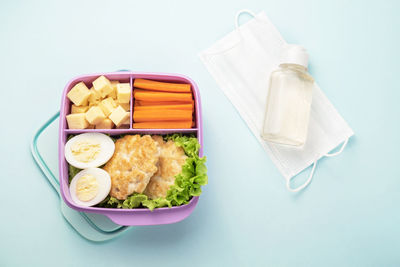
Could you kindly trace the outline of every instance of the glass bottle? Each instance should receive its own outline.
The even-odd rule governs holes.
[[[298,45],[287,45],[282,54],[280,67],[271,73],[264,121],[261,135],[263,139],[270,142],[298,147],[302,147],[306,142],[312,98],[314,80],[307,71],[308,61],[308,55],[305,49]]]

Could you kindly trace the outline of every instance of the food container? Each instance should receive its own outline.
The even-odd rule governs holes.
[[[203,157],[203,142],[202,129],[201,106],[200,95],[196,83],[188,77],[176,74],[135,72],[125,72],[104,73],[98,73],[79,76],[71,80],[63,90],[60,114],[59,137],[59,156],[60,188],[62,199],[68,206],[75,210],[90,213],[95,213],[105,215],[118,225],[151,225],[166,224],[178,222],[184,219],[191,214],[197,204],[199,197],[193,197],[188,204],[169,208],[158,208],[152,211],[144,208],[138,209],[122,209],[112,208],[84,207],[78,206],[73,202],[69,191],[68,174],[68,164],[65,159],[64,154],[64,148],[68,135],[92,132],[97,132],[111,135],[130,134],[159,134],[182,133],[192,133],[196,135],[201,147],[198,156]],[[71,104],[66,95],[76,83],[83,81],[89,88],[94,80],[102,74],[110,80],[117,80],[121,82],[129,82],[132,90],[133,82],[135,78],[140,78],[166,82],[181,83],[187,83],[191,85],[195,105],[194,112],[195,124],[194,128],[188,129],[132,129],[133,93],[131,94],[130,125],[130,129],[68,129],[66,120],[66,116],[70,113]]]

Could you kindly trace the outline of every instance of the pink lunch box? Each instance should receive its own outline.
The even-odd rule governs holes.
[[[196,135],[199,141],[201,147],[198,156],[203,157],[203,138],[200,95],[196,83],[188,77],[177,74],[133,72],[127,72],[104,73],[98,73],[79,76],[73,79],[68,83],[63,91],[60,114],[59,137],[59,161],[60,183],[61,194],[64,202],[71,208],[78,211],[101,214],[107,216],[115,223],[121,225],[151,225],[168,224],[178,222],[184,219],[191,214],[197,204],[199,197],[193,197],[188,204],[170,208],[158,208],[152,211],[145,209],[122,209],[110,208],[84,207],[78,206],[72,201],[69,190],[68,175],[68,164],[65,159],[64,154],[64,148],[68,135],[90,132],[98,132],[112,135],[129,134],[159,134],[182,133],[192,133]],[[132,89],[133,82],[135,78],[141,78],[167,82],[182,83],[187,83],[191,85],[195,106],[195,128],[187,129],[132,129],[133,95],[131,93],[131,117],[130,129],[85,129],[79,130],[67,128],[66,116],[70,113],[71,104],[67,94],[75,84],[82,81],[90,88],[93,81],[102,74],[110,80],[117,80],[121,82],[130,83]]]

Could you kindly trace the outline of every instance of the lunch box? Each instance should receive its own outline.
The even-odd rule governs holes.
[[[157,134],[168,134],[177,133],[194,134],[197,138],[200,144],[199,156],[203,157],[203,138],[200,95],[196,83],[192,80],[184,75],[176,74],[156,73],[121,71],[122,72],[104,73],[98,73],[78,76],[70,81],[65,87],[63,92],[60,113],[59,136],[58,148],[59,152],[59,164],[60,186],[61,195],[64,202],[71,208],[78,211],[89,213],[95,213],[104,215],[111,219],[114,223],[121,225],[154,225],[175,223],[184,219],[192,213],[200,197],[193,197],[188,204],[170,208],[166,207],[162,208],[158,208],[151,211],[147,208],[127,209],[88,207],[77,206],[73,201],[69,192],[68,173],[68,164],[65,159],[64,152],[64,147],[69,135],[73,135],[90,132],[94,132],[108,134],[111,136],[125,134],[148,134],[152,135]],[[163,82],[182,83],[186,83],[191,85],[192,94],[194,98],[194,116],[195,126],[190,129],[132,129],[132,116],[134,100],[131,92],[130,111],[130,129],[68,129],[66,119],[66,115],[70,114],[71,103],[66,94],[79,82],[83,82],[90,88],[93,81],[102,74],[110,80],[117,80],[120,82],[129,83],[133,91],[133,82],[135,78],[140,78]]]

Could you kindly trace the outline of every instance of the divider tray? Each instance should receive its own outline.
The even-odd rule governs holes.
[[[68,177],[68,165],[64,157],[64,148],[68,135],[89,132],[98,132],[112,135],[129,134],[159,134],[182,133],[191,133],[196,135],[200,144],[199,156],[203,156],[203,140],[202,131],[201,104],[199,92],[197,86],[194,81],[187,77],[177,74],[155,73],[131,72],[115,72],[113,73],[99,73],[79,76],[71,80],[65,87],[62,97],[60,116],[59,135],[59,152],[58,156],[59,160],[60,189],[63,200],[72,209],[89,213],[95,213],[104,215],[108,217],[114,222],[121,225],[152,225],[174,223],[180,221],[189,216],[197,204],[199,197],[193,197],[188,204],[176,207],[168,208],[159,208],[152,211],[145,209],[117,209],[93,207],[85,207],[77,206],[72,200],[69,192]],[[67,128],[66,115],[69,114],[71,104],[69,100],[66,96],[73,86],[79,82],[84,82],[89,88],[94,80],[102,74],[110,80],[117,80],[121,82],[129,82],[132,90],[133,82],[135,78],[141,78],[165,82],[182,83],[187,83],[191,85],[192,92],[195,106],[194,112],[195,122],[195,128],[187,129],[132,129],[133,94],[131,94],[130,125],[130,129],[89,129],[79,130]]]

